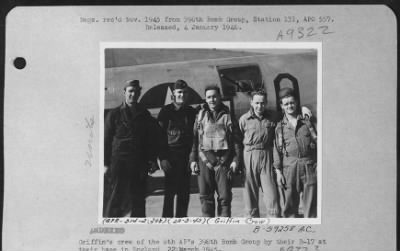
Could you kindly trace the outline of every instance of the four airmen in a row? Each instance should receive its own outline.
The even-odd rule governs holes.
[[[138,80],[127,81],[124,90],[125,102],[120,106],[110,111],[105,118],[105,184],[103,217],[122,217],[130,213],[130,217],[145,217],[146,177],[158,169],[157,158],[165,175],[165,190],[162,217],[187,217],[190,193],[191,172],[197,174],[202,216],[207,217],[231,217],[232,187],[232,177],[240,171],[244,174],[244,199],[247,217],[261,217],[258,202],[260,186],[264,196],[267,217],[299,217],[299,205],[301,200],[304,217],[317,217],[316,131],[309,119],[302,116],[294,91],[289,88],[282,89],[279,94],[283,117],[277,124],[266,111],[267,97],[265,91],[256,91],[251,94],[251,109],[236,122],[228,107],[223,104],[219,87],[214,84],[205,88],[205,102],[198,111],[187,104],[188,94],[188,84],[182,80],[176,81],[172,87],[172,103],[163,107],[159,113],[157,120],[153,119],[148,111],[138,102],[141,88]],[[174,214],[174,200],[176,196],[176,209]]]

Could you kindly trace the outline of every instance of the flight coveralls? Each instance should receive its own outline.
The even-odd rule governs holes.
[[[215,204],[214,193],[217,192],[217,215],[224,217],[231,217],[232,186],[230,164],[234,161],[239,166],[239,159],[240,149],[238,137],[240,137],[237,126],[231,117],[228,106],[221,104],[219,110],[213,112],[209,109],[207,104],[204,104],[202,108],[197,115],[194,125],[194,139],[192,151],[190,157],[190,162],[196,161],[199,165],[200,173],[198,179],[201,207],[203,217],[215,217]]]
[[[313,126],[309,120],[303,118],[299,115],[297,119],[297,125],[294,129],[285,116],[277,125],[275,132],[274,155],[274,168],[281,170],[286,180],[286,188],[282,189],[282,217],[299,217],[299,211],[300,193],[302,193],[303,211],[305,218],[317,217],[317,149],[316,145],[317,141],[317,135]]]
[[[164,143],[161,149],[159,158],[162,160],[167,159],[171,165],[171,169],[165,173],[165,191],[162,217],[174,217],[174,198],[176,194],[176,208],[175,217],[187,217],[188,206],[190,195],[190,187],[191,171],[189,165],[189,155],[191,150],[193,138],[193,125],[197,111],[190,106],[184,106],[176,110],[175,105],[171,103],[162,108],[158,116],[158,120],[163,132],[164,138]]]
[[[243,137],[243,156],[245,172],[244,189],[244,198],[247,217],[260,217],[259,204],[259,187],[261,187],[264,196],[264,200],[266,207],[267,217],[279,217],[280,213],[279,196],[277,186],[275,181],[276,177],[273,168],[273,142],[275,135],[275,123],[270,120],[268,114],[264,113],[261,119],[256,116],[252,108],[248,112],[242,115],[239,121],[239,127]]]
[[[131,212],[131,217],[145,217],[145,213],[146,181],[149,169],[149,161],[156,161],[159,149],[157,140],[160,130],[157,122],[141,104],[136,104],[131,108],[124,103],[121,106],[109,111],[105,119],[104,126],[105,131],[104,142],[104,165],[109,167],[105,175],[104,200],[103,217],[124,217],[127,213]]]

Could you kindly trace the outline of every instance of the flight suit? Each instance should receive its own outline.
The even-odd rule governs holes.
[[[105,119],[104,126],[104,165],[109,167],[105,176],[105,185],[103,213],[104,217],[123,217],[130,212],[132,217],[145,217],[145,203],[147,178],[147,174],[149,170],[149,161],[155,161],[158,154],[158,143],[159,127],[157,121],[151,117],[150,113],[140,104],[136,104],[131,108],[124,103],[119,107],[115,108],[108,113]]]
[[[162,217],[174,217],[174,198],[176,194],[176,208],[175,217],[187,217],[188,206],[190,195],[190,185],[191,173],[188,162],[193,140],[193,126],[196,114],[196,110],[190,106],[184,106],[176,110],[174,104],[169,104],[162,108],[158,116],[158,120],[161,126],[165,139],[163,140],[164,144],[160,152],[160,160],[167,159],[171,165],[171,170],[165,173],[165,191]]]
[[[317,137],[315,130],[309,120],[303,118],[299,115],[297,119],[297,125],[294,129],[285,116],[277,125],[275,132],[274,157],[274,168],[281,170],[286,180],[286,189],[282,190],[283,199],[282,200],[282,211],[283,217],[299,217],[299,211],[300,195],[302,192],[303,212],[305,218],[317,217],[317,151],[316,147]]]
[[[280,213],[279,198],[278,190],[275,180],[275,174],[273,170],[273,161],[272,157],[273,153],[273,142],[275,134],[275,123],[271,121],[265,112],[261,119],[256,116],[252,108],[248,112],[242,115],[239,121],[239,127],[243,137],[243,157],[245,170],[244,191],[244,198],[247,217],[260,217],[259,204],[259,188],[261,187],[264,196],[264,200],[266,207],[267,217],[279,217]]]
[[[237,126],[230,116],[229,108],[222,104],[218,111],[212,112],[206,103],[197,115],[194,125],[194,139],[192,151],[190,157],[190,162],[196,161],[199,165],[200,173],[198,179],[200,194],[200,198],[202,213],[203,217],[215,217],[215,204],[214,193],[217,192],[217,216],[231,217],[232,185],[230,167],[231,162],[235,161],[239,167],[238,157],[240,153],[240,148],[238,142],[239,133]]]

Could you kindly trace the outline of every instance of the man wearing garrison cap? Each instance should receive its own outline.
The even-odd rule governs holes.
[[[141,92],[141,87],[138,80],[130,80],[125,83],[123,91],[124,101],[120,106],[109,111],[105,119],[104,126],[104,152],[105,180],[109,180],[109,186],[105,186],[105,190],[109,190],[109,193],[104,193],[104,198],[103,217],[125,217],[129,212],[131,217],[145,217],[145,209],[146,181],[148,173],[151,173],[158,169],[156,162],[159,148],[157,138],[159,128],[157,123],[143,106],[137,102]]]
[[[274,166],[277,176],[277,181],[282,193],[282,217],[300,217],[299,210],[300,198],[302,198],[303,212],[304,217],[317,217],[317,160],[316,156],[317,150],[316,146],[317,140],[317,135],[313,125],[306,116],[302,116],[294,90],[290,88],[282,88],[279,93],[280,104],[284,115],[282,119],[277,125],[275,131],[274,154]]]
[[[190,183],[191,173],[188,162],[193,138],[193,126],[196,114],[196,110],[187,104],[188,98],[188,84],[183,80],[178,80],[171,85],[172,93],[172,102],[161,109],[158,116],[158,120],[164,134],[164,138],[159,157],[161,166],[165,174],[165,191],[162,217],[187,217],[188,208],[190,193]],[[176,195],[176,210],[174,214],[174,199]]]

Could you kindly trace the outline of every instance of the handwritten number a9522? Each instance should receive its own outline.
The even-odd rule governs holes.
[[[328,26],[320,26],[316,28],[314,27],[309,27],[305,28],[305,27],[290,28],[286,30],[280,30],[277,36],[276,40],[290,39],[291,40],[296,39],[300,39],[312,37],[318,35],[325,35],[335,33],[332,31],[330,31]]]

